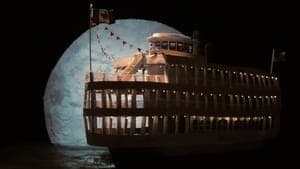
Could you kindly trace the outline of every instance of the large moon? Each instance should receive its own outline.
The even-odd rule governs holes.
[[[85,135],[83,116],[83,101],[85,76],[88,71],[89,73],[89,32],[88,30],[80,36],[67,48],[50,74],[44,94],[44,106],[46,126],[51,143],[55,144],[73,146],[87,146]],[[181,33],[174,29],[161,23],[153,21],[134,19],[125,19],[123,20],[118,20],[113,24],[109,25],[105,24],[100,24],[92,28],[92,61],[93,71],[96,72],[103,71],[108,73],[113,71],[112,65],[113,59],[110,57],[117,58],[131,55],[137,52],[137,48],[141,48],[143,51],[148,50],[148,44],[146,38],[157,32]],[[101,50],[100,43],[104,51]],[[107,55],[102,54],[107,52]]]

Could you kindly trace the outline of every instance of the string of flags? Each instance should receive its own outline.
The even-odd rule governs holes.
[[[100,46],[101,51],[104,56],[109,59],[114,59],[114,57],[106,52],[105,49],[100,42],[100,36],[97,31],[95,31],[97,39],[97,41]]]
[[[126,40],[122,38],[113,31],[107,27],[105,27],[104,30],[108,32],[111,37],[115,37],[115,40],[120,40],[122,45],[124,46],[128,46],[130,50],[131,49],[134,48],[135,46],[138,52],[146,51],[142,49],[143,48],[137,47],[131,43],[130,43]]]
[[[143,48],[137,47],[131,43],[130,43],[126,40],[122,38],[113,31],[107,27],[105,27],[104,30],[108,32],[109,36],[114,37],[115,37],[114,39],[118,41],[121,41],[121,43],[123,47],[128,46],[130,50],[131,49],[135,47],[136,47],[137,51],[139,52],[146,51],[142,49]],[[111,55],[107,53],[105,48],[102,45],[100,39],[101,37],[97,30],[95,30],[97,41],[100,47],[102,54],[108,59],[115,59],[114,56]],[[148,52],[147,50],[146,52]]]

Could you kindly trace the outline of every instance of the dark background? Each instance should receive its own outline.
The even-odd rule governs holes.
[[[111,8],[115,10],[114,15],[116,19],[135,18],[153,20],[166,24],[175,28],[185,34],[191,36],[192,30],[199,30],[203,44],[209,41],[214,52],[212,57],[216,62],[231,65],[245,66],[254,67],[269,71],[272,49],[275,48],[279,51],[287,51],[287,61],[275,67],[281,73],[282,97],[283,101],[282,130],[281,134],[275,147],[281,150],[291,150],[296,143],[297,132],[295,127],[297,123],[288,106],[291,102],[289,99],[288,83],[289,61],[291,56],[289,52],[293,27],[293,25],[297,22],[295,12],[290,5],[279,3],[254,4],[242,3],[224,3],[208,4],[200,1],[196,3],[189,1],[174,1],[166,2],[167,5],[161,4],[163,1],[142,1],[138,2],[120,1],[105,1],[94,1],[94,8]],[[23,45],[24,49],[22,78],[24,83],[22,93],[22,105],[15,107],[20,110],[18,114],[12,114],[16,126],[7,131],[4,127],[4,132],[7,136],[3,141],[9,144],[13,143],[42,141],[49,142],[48,136],[46,131],[43,108],[43,97],[46,84],[51,71],[63,53],[73,41],[88,29],[89,1],[44,1],[37,3],[26,2],[24,5],[23,26]]]

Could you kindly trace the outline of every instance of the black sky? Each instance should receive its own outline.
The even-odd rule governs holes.
[[[166,24],[175,28],[187,35],[191,35],[193,30],[199,30],[203,42],[210,42],[215,50],[215,58],[217,62],[232,65],[237,65],[255,67],[269,71],[269,64],[273,47],[282,50],[288,51],[290,42],[290,29],[295,21],[292,16],[293,12],[290,7],[284,4],[225,4],[206,4],[201,1],[197,4],[187,1],[178,2],[174,1],[168,2],[175,7],[167,7],[159,1],[141,1],[137,3],[126,1],[119,2],[113,1],[97,1],[93,5],[97,8],[113,8],[117,19],[133,18],[154,20]],[[70,44],[85,31],[88,29],[88,16],[89,2],[83,1],[69,1],[65,2],[57,1],[42,1],[38,3],[33,3],[27,2],[24,7],[24,14],[23,18],[24,26],[24,35],[23,46],[24,48],[23,67],[24,90],[23,94],[27,99],[22,102],[26,112],[20,115],[16,120],[19,124],[26,132],[20,132],[16,129],[7,133],[9,136],[7,141],[48,141],[45,125],[43,111],[43,101],[42,99],[47,81],[52,69],[55,65],[60,57]],[[287,70],[283,70],[283,75],[287,74]],[[13,133],[19,133],[18,137]],[[284,89],[284,94],[288,91]]]

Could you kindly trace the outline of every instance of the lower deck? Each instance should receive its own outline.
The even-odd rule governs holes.
[[[153,116],[85,116],[85,124],[87,140],[87,144],[98,146],[105,146],[121,148],[152,148],[180,146],[191,146],[211,144],[238,144],[246,142],[256,142],[275,137],[278,133],[279,126],[279,122],[271,116],[259,116],[239,117],[231,116],[227,117],[223,116],[175,115],[171,116],[165,115]]]

